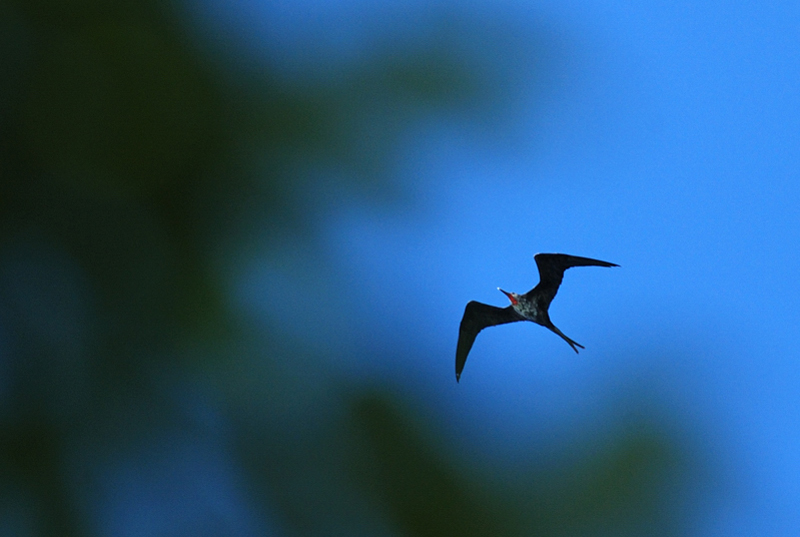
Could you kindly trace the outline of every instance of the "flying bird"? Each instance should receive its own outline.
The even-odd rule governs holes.
[[[534,256],[541,280],[533,289],[522,295],[497,288],[509,298],[511,305],[501,308],[471,300],[466,306],[460,326],[456,355],[456,380],[459,380],[468,355],[479,332],[485,328],[497,325],[520,321],[531,321],[547,328],[562,338],[578,353],[578,347],[585,348],[568,337],[557,328],[549,318],[548,309],[557,292],[562,281],[565,270],[578,266],[618,267],[620,265],[594,259],[564,254],[553,254],[539,253]]]

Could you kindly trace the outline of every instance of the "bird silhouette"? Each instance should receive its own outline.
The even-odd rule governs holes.
[[[548,309],[557,292],[562,281],[565,270],[578,266],[619,267],[617,264],[589,258],[562,254],[539,253],[534,256],[541,280],[535,287],[522,295],[497,288],[509,298],[511,305],[501,308],[471,300],[466,306],[460,326],[456,355],[456,380],[459,381],[468,355],[479,332],[487,327],[519,321],[530,321],[547,328],[562,338],[578,353],[578,347],[585,348],[568,337],[553,324],[549,317]]]

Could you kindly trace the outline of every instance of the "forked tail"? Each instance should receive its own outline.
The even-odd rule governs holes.
[[[584,349],[586,348],[584,346],[576,342],[567,336],[562,332],[554,325],[551,323],[546,327],[558,335],[568,343],[576,353],[579,353],[577,347],[581,347],[579,348]]]

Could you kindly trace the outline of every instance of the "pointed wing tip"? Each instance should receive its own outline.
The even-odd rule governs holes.
[[[582,257],[583,256],[575,256],[571,254],[555,253],[545,253],[539,252],[533,255],[534,259],[538,260],[540,256],[545,257],[553,256],[554,257],[558,256],[562,256],[570,258],[576,258],[578,259],[592,261],[598,264],[594,266],[613,267],[621,267],[618,264],[600,260],[598,259]],[[576,266],[582,266],[580,265],[573,265]]]

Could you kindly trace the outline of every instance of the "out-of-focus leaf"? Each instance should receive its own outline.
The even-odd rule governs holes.
[[[366,444],[363,457],[353,461],[355,474],[378,499],[378,505],[382,506],[396,522],[405,536],[462,536],[509,535],[511,526],[510,513],[502,508],[499,500],[457,472],[456,468],[445,458],[446,452],[438,451],[426,436],[431,433],[428,424],[422,427],[413,423],[406,414],[401,412],[382,395],[366,394],[353,402],[352,412],[356,430],[363,436]]]

